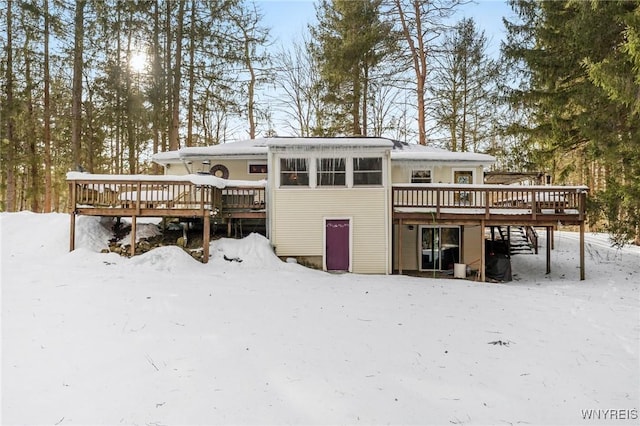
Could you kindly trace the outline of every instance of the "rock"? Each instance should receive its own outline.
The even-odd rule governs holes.
[[[149,242],[145,240],[141,240],[137,245],[137,249],[138,249],[143,252],[147,252],[151,250],[153,248],[150,242]]]

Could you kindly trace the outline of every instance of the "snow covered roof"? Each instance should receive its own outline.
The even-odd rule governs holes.
[[[160,164],[166,164],[184,161],[217,157],[253,156],[266,158],[267,153],[270,148],[276,148],[280,149],[293,148],[298,149],[306,147],[322,148],[333,147],[349,148],[354,147],[379,148],[392,148],[391,159],[399,161],[435,161],[458,162],[469,162],[485,164],[491,164],[495,162],[495,158],[491,155],[466,152],[452,152],[444,149],[395,141],[384,138],[354,137],[320,138],[275,137],[269,138],[250,139],[203,147],[187,147],[174,151],[158,153],[153,156],[153,161]]]
[[[394,145],[390,139],[382,138],[356,137],[301,138],[290,137],[292,138],[271,138],[266,140],[269,147],[328,147],[367,147],[390,148]]]
[[[158,153],[153,156],[153,161],[162,164],[172,163],[203,158],[241,156],[253,156],[266,157],[269,147],[288,148],[299,147],[369,147],[390,148],[393,144],[392,140],[381,138],[366,138],[362,137],[342,138],[307,138],[285,137],[250,139],[203,147],[187,147],[174,151]]]
[[[411,144],[395,141],[390,159],[400,161],[434,161],[457,162],[470,162],[486,164],[492,164],[496,161],[494,156],[486,154],[467,152],[453,152],[443,149],[434,147],[415,144]]]
[[[209,174],[167,175],[126,175],[104,174],[93,174],[82,172],[68,172],[66,176],[67,180],[88,181],[122,181],[161,182],[189,182],[198,185],[207,185],[223,189],[228,186],[241,187],[266,186],[266,180],[255,181],[235,180],[230,180],[217,177]]]
[[[268,148],[266,143],[267,139],[249,139],[240,141],[220,144],[203,147],[186,147],[175,151],[171,151],[154,154],[152,160],[157,163],[164,164],[196,159],[200,157],[207,158],[219,156],[263,156],[266,158]]]

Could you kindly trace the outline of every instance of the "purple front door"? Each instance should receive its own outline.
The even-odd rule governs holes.
[[[326,234],[326,268],[330,271],[349,271],[350,243],[350,224],[348,219],[344,220],[326,220],[325,230]]]

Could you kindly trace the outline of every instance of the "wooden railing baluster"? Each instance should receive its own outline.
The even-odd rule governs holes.
[[[540,186],[522,187],[510,187],[499,185],[442,185],[426,184],[421,186],[413,185],[394,185],[392,189],[392,198],[393,208],[426,208],[425,212],[435,211],[439,218],[443,214],[463,214],[474,215],[481,214],[474,210],[481,209],[484,220],[501,214],[507,221],[506,215],[528,215],[531,221],[542,220],[550,221],[554,218],[563,221],[573,221],[577,218],[584,220],[584,205],[587,191],[586,187],[547,187]]]

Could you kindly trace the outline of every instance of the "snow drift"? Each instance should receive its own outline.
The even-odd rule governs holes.
[[[545,275],[545,254],[513,256],[514,282],[501,284],[394,276],[332,275],[279,261],[264,238],[254,234],[242,240],[222,239],[211,243],[211,262],[202,265],[176,247],[164,247],[130,259],[100,252],[110,235],[101,220],[82,216],[78,222],[78,250],[68,254],[69,218],[63,214],[2,213],[0,219],[2,251],[2,424],[55,424],[64,425],[163,424],[580,424],[588,417],[603,420],[615,410],[619,423],[634,424],[639,411],[639,251],[632,247],[615,251],[601,235],[587,235],[587,281],[577,281],[577,235],[557,231],[551,274]]]

